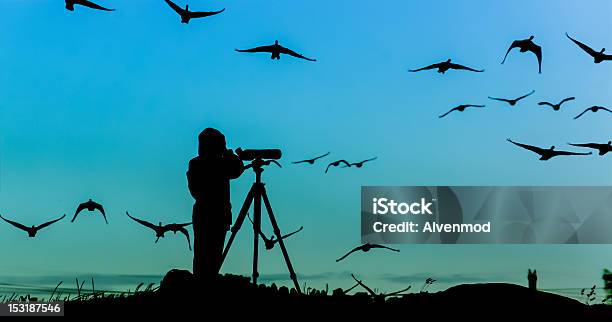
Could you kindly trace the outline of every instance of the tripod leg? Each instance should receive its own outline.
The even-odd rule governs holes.
[[[259,183],[254,183],[254,200],[253,211],[254,215],[253,222],[254,237],[253,248],[253,255],[252,278],[252,282],[256,285],[259,274],[258,273],[258,249],[259,233],[261,230],[261,199],[263,187],[263,184]]]
[[[262,186],[260,193],[265,205],[267,212],[269,216],[272,227],[277,238],[285,261],[290,274],[290,276],[298,293],[301,293],[301,291],[297,278],[296,274],[294,270],[287,251],[279,228],[266,192],[265,187]]]
[[[250,207],[254,197],[255,193],[255,185],[253,185],[249,191],[242,206],[240,211],[234,224],[231,228],[231,234],[229,239],[224,249],[221,260],[221,266],[222,266],[237,233],[240,229],[246,217],[248,210]]]

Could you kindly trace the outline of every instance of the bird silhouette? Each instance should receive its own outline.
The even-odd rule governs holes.
[[[515,142],[508,138],[507,141],[508,141],[518,146],[536,153],[541,156],[539,160],[545,161],[557,156],[583,155],[591,155],[593,152],[585,153],[580,153],[564,151],[558,151],[554,150],[556,146],[552,146],[548,149],[545,149],[525,144]]]
[[[434,64],[428,66],[413,70],[409,68],[409,72],[417,72],[425,70],[436,69],[438,69],[438,73],[443,74],[450,69],[461,70],[465,70],[475,72],[484,72],[484,69],[480,70],[478,70],[458,64],[453,63],[452,64],[451,59],[446,60],[446,61]]]
[[[465,104],[461,104],[463,105],[459,105],[453,108],[447,112],[439,116],[439,118],[442,118],[446,116],[452,112],[455,111],[463,112],[467,108],[472,107],[481,108],[485,107],[485,105],[481,105]]]
[[[533,42],[534,36],[530,36],[528,39],[518,40],[513,41],[507,51],[501,64],[504,64],[508,55],[513,48],[519,48],[521,53],[529,51],[535,54],[537,58],[538,62],[539,73],[541,73],[542,53],[542,48]]]
[[[341,159],[343,160],[339,160],[329,163],[325,171],[326,174],[330,168],[331,167],[337,167],[341,164],[345,164],[347,168],[351,166],[351,164],[347,162],[348,161]]]
[[[243,49],[245,50],[238,49],[234,49],[238,52],[254,53],[263,52],[271,53],[271,59],[275,59],[279,60],[281,54],[286,54],[298,58],[310,61],[317,61],[314,59],[308,58],[289,49],[280,45],[276,39],[274,45],[261,46],[249,49]]]
[[[300,227],[300,228],[290,233],[283,235],[282,235],[280,239],[277,239],[273,234],[271,238],[267,238],[264,233],[260,230],[257,231],[258,235],[263,239],[266,250],[270,250],[274,248],[277,243],[281,240],[283,240],[303,230],[303,226]],[[253,226],[254,227],[255,227],[254,223],[250,216],[251,215],[246,214]]]
[[[519,101],[535,93],[535,90],[532,90],[530,93],[526,94],[515,99],[511,99],[499,98],[488,96],[489,99],[494,100],[505,102],[509,104],[511,106],[515,106],[518,102]]]
[[[170,231],[174,233],[180,232],[184,234],[188,242],[189,250],[192,250],[190,240],[189,233],[185,227],[190,225],[193,223],[189,223],[177,224],[176,223],[163,225],[161,221],[157,226],[147,221],[136,218],[132,216],[126,211],[127,216],[138,223],[155,231],[157,239],[155,241],[156,244],[159,240],[159,238],[165,237],[165,233]]]
[[[91,212],[98,210],[103,216],[106,223],[107,225],[108,223],[107,218],[105,214],[105,211],[102,205],[95,202],[91,199],[90,199],[86,202],[82,203],[78,206],[72,219],[71,222],[74,222],[80,212],[86,209],[87,210]]]
[[[555,104],[549,102],[543,101],[538,103],[538,105],[543,106],[549,106],[553,108],[553,110],[557,111],[560,110],[562,104],[566,103],[564,102],[575,100],[575,97],[569,97],[560,101],[559,103]]]
[[[367,244],[364,244],[354,248],[343,256],[336,260],[336,262],[338,262],[344,259],[353,253],[357,251],[369,252],[372,248],[386,249],[397,252],[399,252],[399,250],[398,249],[394,249],[383,245],[366,243]]]
[[[604,110],[608,112],[612,113],[612,110],[609,109],[605,107],[599,106],[592,106],[586,109],[578,115],[574,117],[574,119],[578,119],[579,118],[586,113],[590,111],[594,113],[598,112],[600,110]]]
[[[583,147],[588,148],[595,149],[599,151],[599,155],[602,156],[608,153],[608,152],[612,152],[612,141],[608,141],[607,144],[595,143],[581,143],[577,144],[569,143],[567,144],[578,147]]]
[[[103,7],[90,1],[86,0],[65,0],[65,3],[66,9],[70,11],[74,11],[74,7],[75,5],[79,5],[87,7],[98,10],[109,11],[115,11],[115,9],[111,9]]]
[[[226,10],[224,8],[218,11],[204,12],[206,11],[198,12],[190,11],[188,3],[183,10],[180,6],[169,0],[164,0],[174,11],[180,15],[181,19],[181,23],[188,24],[190,19],[207,17],[221,13]]]
[[[352,166],[359,168],[363,167],[363,165],[367,162],[369,162],[377,159],[377,157],[373,157],[373,158],[368,159],[358,162],[352,163],[351,162],[349,166],[342,166],[343,168],[348,167],[354,167]]]
[[[604,54],[606,48],[602,48],[599,52],[595,50],[581,42],[571,37],[566,33],[567,38],[568,38],[577,45],[588,54],[593,57],[594,63],[598,64],[604,61],[611,60],[612,60],[612,55],[610,55]]]
[[[38,231],[54,223],[63,219],[66,215],[65,214],[59,218],[42,224],[37,226],[35,225],[30,226],[32,227],[28,227],[24,225],[14,221],[7,219],[0,215],[0,218],[4,220],[6,222],[14,226],[15,227],[27,232],[29,237],[33,238],[34,237],[35,237]]]
[[[315,163],[316,160],[320,159],[329,155],[331,153],[329,152],[328,152],[324,154],[311,159],[308,159],[299,161],[291,162],[294,164],[306,163],[311,164],[311,165]]]

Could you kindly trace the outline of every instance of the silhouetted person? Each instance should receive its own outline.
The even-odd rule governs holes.
[[[287,54],[294,57],[310,61],[317,61],[314,59],[308,58],[289,49],[280,45],[279,44],[277,39],[273,45],[263,46],[243,50],[239,49],[234,49],[238,52],[256,53],[261,52],[266,52],[271,53],[271,59],[275,59],[280,60],[280,54]]]
[[[600,156],[602,156],[608,153],[608,152],[612,152],[612,141],[608,141],[607,144],[595,143],[583,143],[579,144],[567,143],[570,145],[578,147],[582,147],[594,149],[598,150]]]
[[[438,69],[438,73],[443,74],[450,69],[461,70],[465,70],[475,72],[484,72],[484,69],[480,70],[478,70],[458,64],[453,63],[452,64],[451,59],[446,60],[446,61],[434,64],[428,66],[413,70],[409,68],[409,72],[417,72],[425,70],[436,69]]]
[[[185,227],[190,225],[193,223],[189,223],[175,224],[177,223],[162,225],[161,221],[157,226],[149,222],[144,220],[138,219],[132,216],[126,211],[128,217],[144,226],[149,228],[155,231],[157,239],[155,241],[156,244],[159,240],[159,238],[165,238],[165,233],[170,231],[174,233],[180,232],[184,234],[188,242],[189,250],[192,250],[191,245],[189,234]]]
[[[501,64],[504,64],[507,57],[510,52],[513,48],[519,48],[521,53],[524,53],[528,51],[533,52],[536,56],[538,61],[539,73],[541,73],[542,52],[542,48],[533,42],[534,36],[530,36],[530,38],[521,40],[517,40],[513,41],[507,51]]]
[[[593,57],[594,63],[596,63],[597,64],[607,60],[612,60],[612,55],[610,55],[604,54],[605,50],[605,48],[603,48],[598,52],[583,43],[576,40],[571,37],[570,37],[567,32],[566,35],[568,38],[582,49],[591,56]]]
[[[306,163],[311,164],[311,165],[315,163],[316,160],[320,159],[329,155],[331,153],[329,152],[328,152],[324,154],[311,159],[308,159],[299,161],[291,162],[294,164]]]
[[[528,270],[528,276],[527,274],[528,281],[528,285],[529,289],[533,290],[537,290],[537,271],[534,269],[532,272],[529,268]]]
[[[352,165],[345,160],[339,160],[329,163],[325,171],[326,174],[330,168],[331,167],[337,167],[341,164],[344,164],[346,168],[347,167],[349,167]]]
[[[65,0],[66,8],[66,9],[70,11],[74,11],[74,7],[75,5],[79,5],[87,7],[94,9],[106,11],[115,11],[115,9],[111,9],[103,7],[90,1],[86,0]]]
[[[574,119],[578,119],[579,118],[586,113],[590,111],[591,112],[595,113],[599,111],[599,110],[603,110],[612,113],[612,110],[609,109],[605,107],[599,106],[593,106],[586,109],[574,118]]]
[[[245,169],[242,162],[232,150],[226,148],[226,143],[224,135],[216,129],[207,128],[199,134],[198,156],[190,160],[187,175],[189,191],[195,200],[193,208],[194,250],[193,271],[196,278],[205,281],[211,281],[216,278],[220,267],[226,234],[232,222],[230,198],[230,180],[239,177]]]
[[[80,212],[86,209],[90,212],[97,210],[102,214],[107,225],[108,223],[107,218],[105,214],[105,211],[102,205],[93,201],[94,200],[90,199],[86,202],[82,203],[78,206],[74,216],[70,222],[74,222]]]
[[[557,156],[585,155],[591,155],[591,152],[587,153],[580,153],[564,151],[558,151],[554,150],[556,146],[552,146],[548,149],[545,149],[525,144],[515,142],[508,138],[507,141],[513,144],[518,146],[536,153],[541,156],[539,160],[545,161]]]
[[[544,102],[539,102],[538,105],[542,106],[546,105],[551,107],[556,111],[560,110],[562,104],[566,103],[564,102],[575,100],[575,97],[568,97],[559,102],[560,103],[554,104],[549,102],[543,101]]]
[[[485,107],[485,105],[481,105],[465,104],[461,104],[463,105],[459,105],[453,108],[447,112],[439,116],[439,118],[442,118],[446,116],[452,112],[455,111],[463,112],[466,108],[472,107],[481,108]]]
[[[533,90],[529,93],[514,99],[497,98],[495,97],[488,96],[489,99],[505,102],[509,104],[511,106],[515,106],[518,102],[519,101],[535,93],[535,90]]]
[[[366,243],[360,246],[356,247],[343,256],[336,260],[336,262],[338,262],[344,259],[353,253],[357,251],[369,252],[372,248],[387,249],[395,252],[399,252],[399,250],[397,249],[391,248],[383,245]]]
[[[59,218],[42,224],[37,226],[35,225],[30,226],[32,227],[28,227],[24,225],[14,221],[9,220],[5,218],[0,215],[0,218],[17,228],[18,228],[27,232],[29,237],[33,238],[34,237],[35,237],[38,231],[54,223],[63,219],[66,215],[65,214]]]
[[[165,0],[168,5],[177,13],[181,16],[181,23],[188,24],[190,19],[206,17],[218,14],[226,10],[224,7],[222,10],[209,12],[197,12],[189,11],[189,5],[185,5],[185,9],[183,9],[170,0]]]
[[[276,244],[281,240],[283,240],[303,230],[303,226],[300,227],[300,228],[295,231],[292,232],[281,236],[280,240],[273,235],[272,234],[271,238],[267,238],[265,234],[260,230],[258,230],[258,235],[263,239],[266,250],[270,250],[273,249]],[[254,227],[254,223],[249,215],[247,214],[248,217],[250,222]]]

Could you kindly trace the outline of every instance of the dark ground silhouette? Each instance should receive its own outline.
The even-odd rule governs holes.
[[[561,316],[565,322],[574,319],[610,319],[612,315],[612,306],[598,304],[586,305],[578,301],[555,294],[534,290],[519,285],[499,283],[465,284],[452,287],[444,291],[432,293],[424,291],[402,295],[380,294],[360,291],[354,295],[347,295],[348,291],[343,289],[327,290],[308,289],[306,294],[298,294],[295,290],[285,287],[253,285],[247,277],[231,275],[222,276],[215,285],[198,286],[189,272],[176,270],[166,276],[157,292],[144,292],[135,296],[119,298],[100,298],[83,301],[66,302],[66,317],[98,316],[103,317],[115,317],[192,316],[202,318],[215,316],[234,319],[259,317],[266,319],[294,320],[300,318],[312,318],[326,320],[332,318],[367,318],[399,317],[407,321],[424,318],[434,321],[445,319],[473,321],[508,320],[530,321],[537,319],[548,321]],[[355,287],[365,288],[358,283]]]

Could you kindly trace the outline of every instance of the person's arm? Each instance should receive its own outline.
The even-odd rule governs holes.
[[[193,198],[197,200],[200,197],[201,193],[201,189],[199,185],[200,180],[198,180],[197,167],[195,164],[196,163],[195,159],[191,159],[193,160],[190,160],[187,173],[186,172],[187,178],[189,191]]]
[[[228,149],[224,157],[226,171],[226,175],[231,179],[235,179],[239,177],[243,173],[244,169],[244,165],[241,159],[230,149]]]

